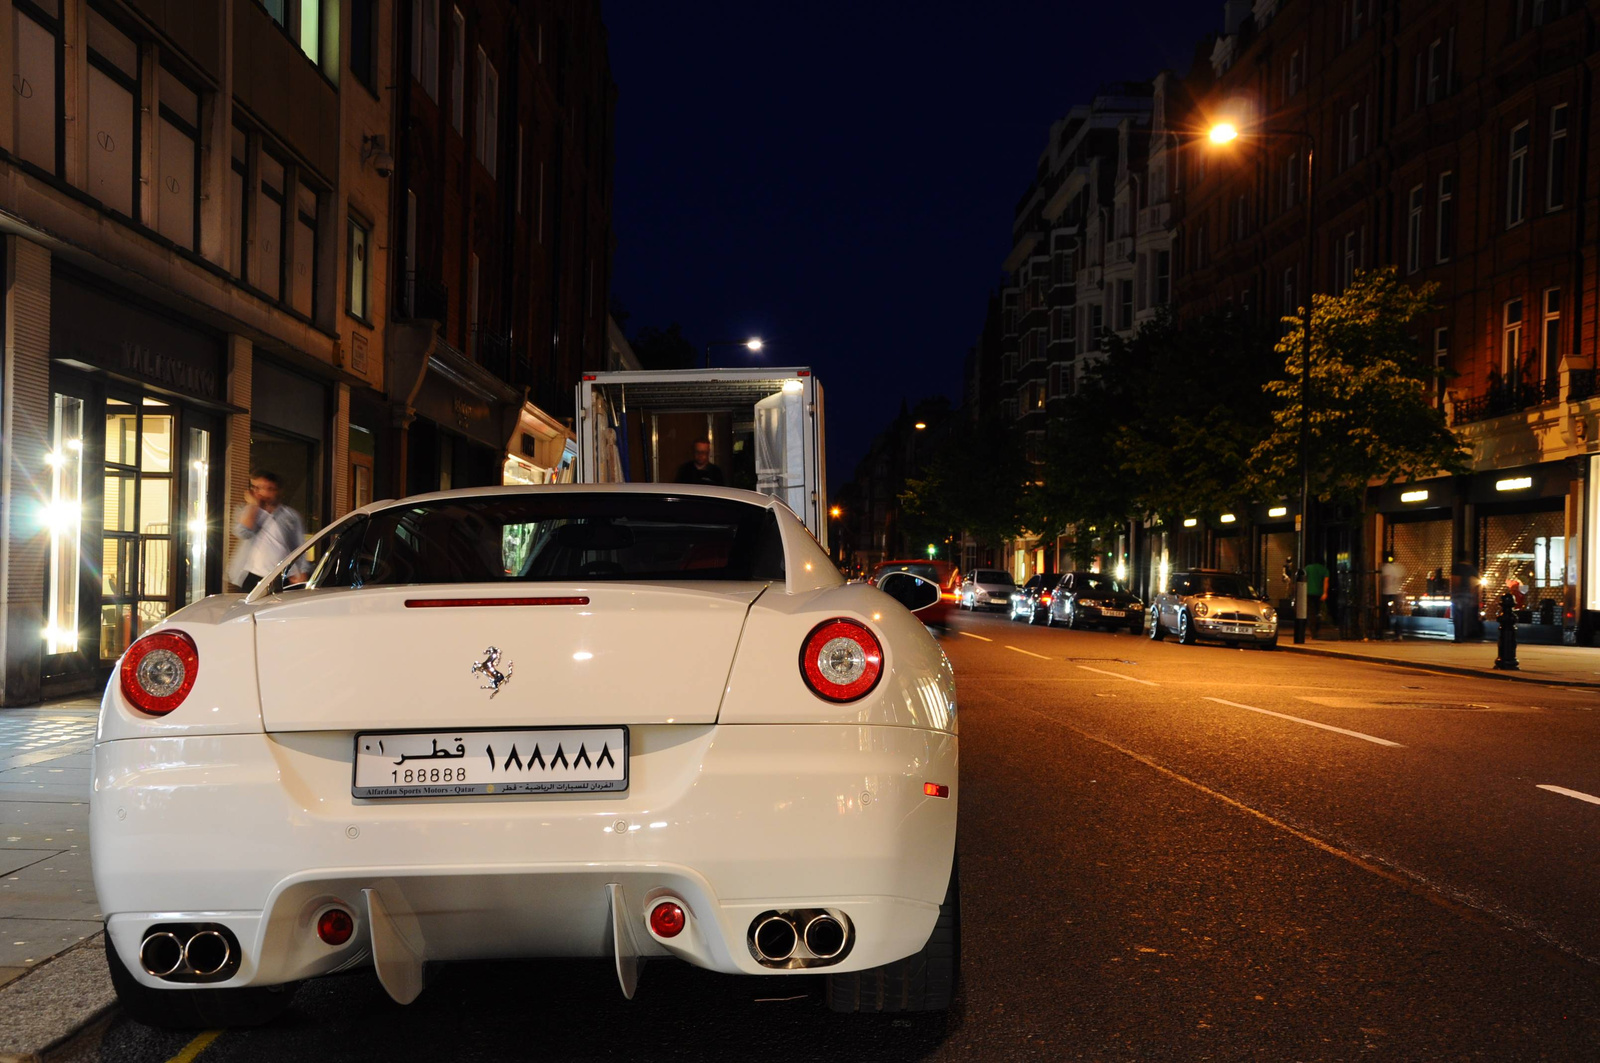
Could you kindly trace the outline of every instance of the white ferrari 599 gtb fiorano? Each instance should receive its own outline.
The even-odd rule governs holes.
[[[247,596],[216,596],[175,613],[128,648],[105,693],[93,764],[92,858],[112,977],[122,1003],[139,1020],[167,1026],[249,1025],[281,1013],[299,980],[370,965],[393,999],[408,1004],[422,989],[425,962],[523,957],[614,957],[623,993],[632,997],[641,958],[670,956],[710,970],[751,975],[825,975],[831,1006],[844,1011],[935,1010],[949,1005],[959,961],[957,716],[952,668],[911,610],[933,602],[939,589],[911,575],[882,588],[847,584],[794,514],[761,494],[712,488],[610,485],[459,490],[370,505],[315,539],[310,581],[292,586],[282,567]]]

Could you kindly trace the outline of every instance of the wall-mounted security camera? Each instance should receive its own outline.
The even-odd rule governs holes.
[[[381,178],[388,179],[395,169],[395,158],[385,147],[385,141],[383,135],[363,135],[361,157],[364,162],[370,160],[377,175]]]

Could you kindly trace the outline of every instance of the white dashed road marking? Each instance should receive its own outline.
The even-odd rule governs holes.
[[[1589,803],[1600,805],[1600,798],[1589,794],[1550,784],[1537,784],[1537,788],[1573,798]]]
[[[1040,659],[1052,659],[1044,655],[1039,654],[1007,644],[1005,648]]]
[[[1132,682],[1154,687],[1161,685],[1158,683],[1142,679],[1119,673],[1104,670],[1082,665],[1077,665],[1080,669],[1089,671],[1104,675],[1110,676]]]
[[[1384,746],[1403,748],[1402,744],[1363,733],[1273,711],[1208,696],[1204,700],[1266,715],[1345,735]]]
[[[981,640],[987,642],[992,642],[992,639],[966,631],[962,631],[961,634],[965,636]]]

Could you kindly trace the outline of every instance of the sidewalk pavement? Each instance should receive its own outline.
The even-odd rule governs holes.
[[[1600,688],[1600,648],[1561,645],[1529,644],[1518,645],[1518,671],[1496,670],[1497,644],[1485,641],[1460,643],[1444,640],[1409,638],[1398,641],[1357,641],[1311,640],[1299,647],[1293,644],[1287,632],[1282,632],[1279,643],[1281,649],[1306,654],[1353,659],[1460,674],[1572,687]]]
[[[0,709],[0,987],[0,1061],[38,1058],[39,1054],[106,1010],[113,997],[99,943],[102,924],[90,871],[88,825],[90,759],[99,701],[76,698],[32,707]]]

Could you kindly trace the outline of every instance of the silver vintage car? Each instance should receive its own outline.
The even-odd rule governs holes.
[[[1165,588],[1150,603],[1151,638],[1160,641],[1168,631],[1175,633],[1181,643],[1191,644],[1202,638],[1242,645],[1257,645],[1267,650],[1276,649],[1278,620],[1275,610],[1242,574],[1196,569],[1172,573]]]

